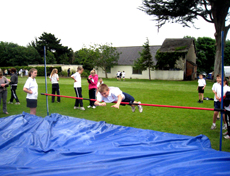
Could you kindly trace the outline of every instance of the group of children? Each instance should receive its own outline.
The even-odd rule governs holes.
[[[216,122],[218,118],[219,120],[219,115],[221,108],[221,101],[224,101],[224,108],[225,110],[223,114],[223,120],[224,124],[222,128],[223,130],[227,130],[227,131],[223,133],[225,139],[230,139],[230,101],[230,97],[228,97],[225,99],[229,98],[228,102],[221,100],[221,93],[222,89],[221,82],[221,75],[217,75],[216,78],[216,83],[213,84],[212,89],[212,90],[214,94],[214,106],[213,123],[211,127],[211,131],[212,130],[216,129]],[[203,103],[203,99],[204,89],[206,85],[205,79],[204,79],[202,74],[199,75],[198,86],[199,99],[198,103]],[[230,88],[228,85],[228,81],[225,77],[223,83],[223,93],[224,97],[226,97],[228,91],[230,94]]]
[[[109,87],[105,84],[103,82],[101,78],[99,82],[98,81],[98,76],[95,71],[93,69],[87,79],[89,84],[88,89],[89,87],[89,93],[90,103],[88,107],[88,108],[92,108],[95,109],[97,105],[98,106],[106,106],[106,103],[110,103],[114,102],[116,104],[111,106],[119,109],[120,104],[124,105],[121,103],[124,102],[129,102],[133,112],[135,112],[135,106],[138,106],[139,112],[143,112],[143,107],[141,106],[141,102],[136,102],[134,98],[130,95],[126,93],[121,91],[118,87]],[[81,98],[82,97],[81,78],[81,74],[83,73],[84,69],[80,66],[79,66],[76,73],[71,76],[72,79],[74,79],[74,89],[77,97]],[[77,109],[84,110],[82,99],[76,99],[74,109]]]

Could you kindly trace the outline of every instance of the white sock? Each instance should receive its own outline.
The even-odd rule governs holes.
[[[216,126],[216,123],[213,123],[213,126]]]

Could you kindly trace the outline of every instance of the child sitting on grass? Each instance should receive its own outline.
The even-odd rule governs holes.
[[[105,84],[101,84],[99,87],[99,91],[97,95],[97,100],[94,104],[97,106],[106,106],[106,103],[116,102],[116,104],[111,106],[119,109],[121,102],[127,102],[131,103],[131,109],[132,107],[132,112],[135,112],[135,105],[133,105],[132,104],[133,103],[138,103],[140,104],[142,102],[136,102],[134,98],[130,95],[126,93],[121,91],[118,87],[109,87]],[[143,107],[141,105],[136,105],[137,106],[138,106],[139,112],[143,112]],[[102,102],[103,101],[105,102]],[[101,102],[103,103],[100,103]]]

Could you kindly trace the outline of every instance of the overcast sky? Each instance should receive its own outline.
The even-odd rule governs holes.
[[[142,0],[0,0],[0,16],[1,20],[0,37],[0,41],[16,43],[20,45],[25,46],[36,37],[40,37],[43,32],[51,33],[55,35],[56,38],[61,39],[61,44],[70,47],[75,51],[81,49],[84,45],[87,47],[94,44],[101,44],[112,43],[114,47],[123,46],[141,46],[146,42],[146,38],[148,38],[151,45],[161,45],[165,38],[183,38],[184,36],[205,37],[203,36],[214,38],[214,25],[206,22],[202,19],[200,19],[194,24],[200,29],[198,30],[194,28],[185,28],[178,24],[167,24],[161,28],[159,32],[158,32],[155,21],[152,21],[152,17],[139,10],[138,7],[142,4]],[[230,39],[229,34],[226,39]]]

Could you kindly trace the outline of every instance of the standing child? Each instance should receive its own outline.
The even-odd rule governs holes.
[[[35,78],[37,75],[37,70],[34,68],[33,68],[29,70],[29,77],[26,82],[23,88],[23,91],[27,93],[26,99],[27,103],[27,107],[31,108],[30,109],[30,114],[36,115],[37,100],[38,94],[38,85]]]
[[[89,98],[91,99],[95,99],[96,97],[96,93],[98,80],[98,76],[95,71],[96,70],[91,70],[89,77],[87,78],[89,85]],[[94,105],[94,101],[90,101],[90,103],[88,107],[89,108],[91,108],[91,106],[94,110],[96,107]]]
[[[53,69],[50,76],[50,80],[52,84],[52,94],[55,94],[56,91],[58,96],[59,95],[60,95],[59,85],[58,81],[59,81],[58,71],[55,67],[55,69]],[[53,104],[55,100],[55,96],[52,96],[52,102]],[[57,97],[57,102],[60,103],[60,97]]]
[[[206,88],[206,83],[205,79],[204,79],[202,74],[200,74],[199,77],[198,84],[198,88],[197,88],[199,95],[199,99],[198,103],[203,103],[204,92],[205,86]]]
[[[106,106],[106,103],[116,102],[116,104],[111,106],[111,107],[115,107],[115,108],[119,109],[121,102],[128,102],[132,104],[133,103],[138,103],[140,104],[142,102],[136,102],[134,98],[130,95],[126,93],[121,91],[118,87],[109,87],[105,84],[101,84],[99,88],[99,93],[97,95],[97,100],[94,104],[97,106]],[[139,112],[143,112],[143,109],[141,105],[138,105]],[[132,111],[133,112],[135,112],[135,105],[131,105]],[[105,102],[102,102],[103,101]],[[100,103],[101,102],[103,103]]]
[[[76,95],[76,97],[82,97],[82,93],[81,80],[81,74],[82,74],[84,70],[83,67],[79,66],[78,65],[77,72],[72,75],[71,78],[74,79],[74,88]],[[83,108],[83,103],[82,99],[76,99],[75,102],[74,110],[75,109],[85,110],[84,106]],[[80,107],[78,107],[79,105],[80,103]]]
[[[16,93],[17,85],[18,81],[18,77],[16,73],[16,69],[14,68],[12,68],[11,71],[10,86],[11,84],[11,97],[9,102],[7,103],[12,104],[13,104],[13,100],[15,99],[16,103],[14,104],[20,105],[20,103]]]
[[[120,71],[118,71],[117,74],[117,80],[120,80]]]
[[[123,71],[122,76],[124,82],[125,80],[125,71]]]
[[[221,77],[222,76],[218,75],[216,77],[216,83],[213,84],[212,89],[212,90],[214,94],[214,107],[215,109],[219,109],[221,108],[220,103],[217,99],[216,96],[217,98],[217,91],[219,88],[220,86],[221,88]],[[214,111],[213,118],[213,123],[211,127],[212,130],[216,129],[216,121],[219,114],[219,111]]]

